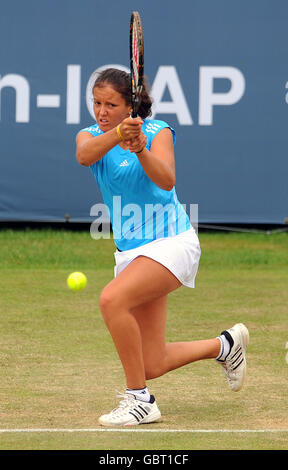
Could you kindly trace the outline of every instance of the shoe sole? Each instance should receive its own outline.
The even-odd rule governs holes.
[[[153,414],[155,415],[152,414],[143,419],[142,421],[138,423],[128,424],[123,424],[119,423],[119,424],[114,423],[110,423],[102,422],[101,417],[98,420],[99,424],[105,427],[124,427],[137,426],[143,424],[147,424],[161,421],[161,413],[158,409],[158,411]]]

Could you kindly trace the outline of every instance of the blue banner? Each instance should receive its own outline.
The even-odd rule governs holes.
[[[144,29],[145,71],[152,89],[154,117],[169,122],[176,131],[176,189],[180,201],[187,206],[198,204],[199,223],[262,224],[282,224],[288,218],[287,151],[288,94],[287,29],[288,4],[286,0],[244,0],[240,1],[222,0],[165,1],[149,2],[127,0],[110,2],[86,0],[81,1],[27,0],[27,2],[6,2],[1,6],[0,29],[0,221],[58,221],[87,222],[93,220],[92,207],[103,199],[89,169],[80,166],[75,159],[75,137],[79,130],[93,123],[91,86],[96,70],[112,65],[126,69],[129,65],[129,22],[132,9],[140,12]]]

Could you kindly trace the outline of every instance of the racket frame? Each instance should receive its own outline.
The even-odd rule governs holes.
[[[133,118],[137,117],[137,113],[139,105],[139,100],[143,86],[144,76],[144,49],[143,30],[140,15],[138,11],[133,11],[131,15],[130,24],[130,61],[131,83],[131,98],[132,110],[131,117]]]

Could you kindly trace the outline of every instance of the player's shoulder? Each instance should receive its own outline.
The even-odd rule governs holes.
[[[103,133],[100,128],[98,124],[96,123],[80,130],[78,133],[78,134],[82,132],[87,132],[95,136],[99,135]]]
[[[144,132],[147,136],[152,136],[152,138],[162,130],[162,129],[167,128],[171,130],[173,137],[174,144],[176,139],[176,134],[174,129],[166,122],[162,120],[149,119],[145,119],[142,127]]]

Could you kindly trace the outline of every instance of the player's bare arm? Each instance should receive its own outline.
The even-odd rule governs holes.
[[[153,140],[150,151],[145,146],[143,147],[144,139],[142,133],[138,140],[134,139],[135,140],[129,143],[129,151],[136,152],[144,148],[141,152],[136,154],[147,176],[158,186],[162,189],[169,191],[174,187],[176,178],[175,175],[175,162],[173,144],[173,138],[170,129],[166,128],[161,130]]]
[[[140,119],[132,119],[129,117],[124,119],[121,123],[112,129],[96,137],[92,136],[89,132],[82,132],[77,135],[76,142],[76,157],[78,162],[82,165],[89,166],[101,159],[110,150],[115,146],[122,143],[125,147],[125,140],[131,140],[135,138],[140,134],[143,121]],[[116,131],[118,126],[118,132]]]
[[[116,128],[115,128],[102,135],[95,137],[88,132],[83,132],[79,133],[76,139],[76,156],[77,160],[80,164],[85,166],[89,166],[101,159],[112,148],[120,142],[119,136],[117,134]]]

